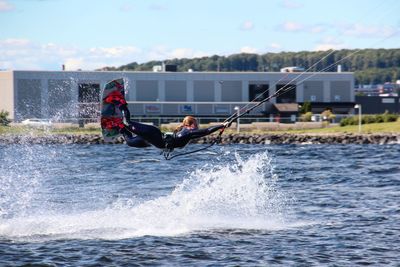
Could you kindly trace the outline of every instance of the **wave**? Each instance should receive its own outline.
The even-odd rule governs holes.
[[[285,221],[285,212],[290,202],[284,193],[278,189],[278,177],[274,173],[270,156],[266,152],[243,159],[237,153],[234,159],[230,162],[213,166],[209,164],[188,174],[186,178],[168,195],[145,201],[137,199],[119,199],[104,209],[66,214],[54,214],[50,211],[34,215],[0,219],[0,237],[8,239],[18,240],[73,239],[122,239],[147,235],[160,236],[172,236],[188,234],[195,231],[202,231],[226,229],[243,229],[280,230],[295,225]]]

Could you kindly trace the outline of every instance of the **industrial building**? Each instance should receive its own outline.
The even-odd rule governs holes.
[[[257,108],[249,116],[273,120],[277,116],[281,117],[292,116],[297,113],[298,106],[307,101],[312,103],[313,112],[321,112],[328,107],[336,114],[347,114],[354,111],[354,73],[336,72],[325,73],[267,72],[170,72],[166,71],[154,72],[61,71],[0,71],[0,110],[8,110],[11,119],[17,122],[27,118],[49,118],[60,121],[68,121],[80,119],[95,120],[99,117],[99,97],[101,89],[108,81],[122,77],[126,80],[127,99],[132,116],[152,118],[180,117],[191,114],[204,118],[225,117],[235,112],[235,108],[244,106],[256,98],[260,100],[272,95],[283,87],[290,89]]]
[[[386,112],[396,114],[400,114],[400,97],[396,96],[355,96],[355,100],[358,105],[362,106],[363,115],[364,114],[381,114]]]

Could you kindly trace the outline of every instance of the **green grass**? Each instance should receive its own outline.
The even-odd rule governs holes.
[[[30,134],[37,135],[60,134],[75,134],[79,135],[84,134],[101,134],[101,132],[100,128],[91,127],[89,128],[70,127],[60,128],[47,129],[22,126],[0,126],[0,134]]]
[[[358,134],[359,130],[358,125],[343,126],[345,127],[337,126],[314,129],[301,129],[297,130],[293,129],[287,130],[267,131],[257,130],[244,130],[246,129],[241,130],[241,133],[253,133],[260,134],[271,133],[280,134],[284,133],[293,134],[344,134],[349,133]],[[363,124],[361,133],[364,134],[394,133],[400,134],[400,120],[396,122],[379,123],[367,124]],[[237,131],[234,129],[230,129],[225,132],[228,133],[234,133]]]
[[[32,134],[37,135],[60,134],[75,134],[79,135],[86,134],[101,134],[101,131],[99,127],[91,127],[87,128],[71,127],[47,129],[33,128],[22,126],[0,126],[0,134]],[[241,133],[253,133],[258,134],[271,133],[308,134],[338,134],[351,133],[358,134],[358,125],[343,126],[338,126],[315,129],[270,131],[252,130],[241,129]],[[394,133],[400,134],[400,120],[395,122],[364,124],[362,126],[362,133],[365,134]],[[230,128],[225,131],[227,133],[236,133],[235,128]]]
[[[398,122],[379,123],[367,124],[363,124],[361,128],[361,133],[366,134],[389,133],[400,133],[400,121],[396,121]],[[359,129],[358,125],[350,125],[348,126],[337,126],[326,128],[315,129],[301,130],[292,130],[287,132],[294,133],[306,133],[325,134],[329,134],[352,133],[359,133]]]

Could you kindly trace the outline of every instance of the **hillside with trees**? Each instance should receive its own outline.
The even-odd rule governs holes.
[[[347,71],[355,73],[356,84],[382,84],[386,82],[394,82],[400,79],[400,49],[369,49],[353,50],[344,49],[333,51],[323,51],[311,52],[307,51],[258,54],[235,54],[228,56],[214,56],[190,59],[186,58],[161,61],[152,61],[141,64],[135,62],[115,68],[116,67],[107,67],[101,70],[120,70],[151,71],[154,65],[169,64],[173,64],[177,65],[179,71],[186,71],[190,69],[194,71],[257,71],[255,72],[271,71],[275,72],[284,67],[293,66],[300,66],[307,70],[316,63],[321,60],[318,64],[308,71],[316,71],[333,72],[337,70],[337,61],[342,67],[342,71]]]

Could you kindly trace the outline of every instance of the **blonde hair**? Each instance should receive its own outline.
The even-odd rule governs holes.
[[[190,127],[194,125],[194,128],[197,129],[198,127],[198,123],[196,119],[192,116],[186,116],[183,120],[181,125],[179,126],[175,129],[176,132],[182,130],[183,127]]]

